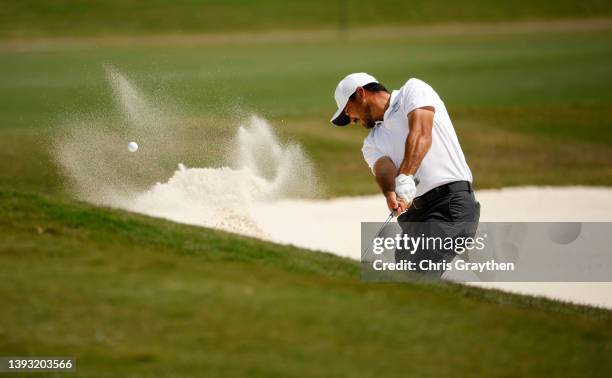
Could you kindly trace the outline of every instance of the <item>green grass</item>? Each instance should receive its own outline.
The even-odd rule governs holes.
[[[280,35],[261,40],[245,37],[222,43],[209,40],[148,40],[144,45],[117,45],[114,41],[90,40],[91,46],[80,44],[6,45],[0,52],[0,187],[65,195],[62,177],[55,164],[49,147],[58,127],[76,119],[89,118],[111,122],[117,115],[102,66],[110,63],[135,81],[156,104],[173,110],[177,117],[176,128],[189,128],[190,136],[174,147],[180,151],[167,159],[169,168],[182,161],[190,166],[205,166],[212,158],[205,145],[213,126],[236,127],[236,108],[240,114],[255,112],[269,118],[283,138],[299,141],[315,161],[329,196],[375,193],[376,187],[359,151],[366,132],[357,127],[333,128],[327,122],[334,109],[332,94],[336,81],[349,71],[370,71],[390,88],[397,88],[410,77],[419,77],[431,83],[444,98],[473,171],[477,189],[513,185],[612,185],[612,31],[598,23],[590,29],[587,21],[585,30],[547,30],[551,25],[544,23],[532,30],[516,31],[514,26],[500,26],[495,32],[475,26],[459,32],[433,28],[416,35],[404,29],[355,31],[343,36],[325,33],[285,40]]]
[[[0,37],[17,37],[101,34],[167,33],[304,29],[321,28],[330,29],[369,26],[407,25],[433,23],[565,18],[604,17],[612,15],[612,7],[608,1],[602,0],[573,1],[569,0],[538,0],[534,1],[518,0],[495,2],[484,0],[457,2],[446,0],[418,0],[407,2],[380,0],[375,2],[363,0],[338,0],[334,1],[316,0],[300,0],[296,1],[268,0],[247,1],[243,0],[210,0],[206,1],[184,0],[173,1],[171,6],[165,1],[156,0],[144,2],[133,0],[93,0],[52,1],[28,0],[12,1],[3,1],[0,10]]]
[[[358,263],[323,253],[315,253],[218,232],[32,194],[0,191],[0,272],[3,307],[0,313],[0,355],[61,355],[77,357],[77,376],[235,377],[248,376],[339,376],[372,377],[378,376],[455,377],[540,377],[544,376],[605,377],[612,368],[612,316],[607,311],[447,284],[418,283],[402,284],[361,284]]]

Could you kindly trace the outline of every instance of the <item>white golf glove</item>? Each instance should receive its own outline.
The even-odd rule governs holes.
[[[408,204],[412,202],[416,195],[416,184],[413,176],[411,175],[400,174],[396,177],[395,182],[395,190],[396,194]]]

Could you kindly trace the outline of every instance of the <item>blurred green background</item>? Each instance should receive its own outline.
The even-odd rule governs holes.
[[[493,3],[486,0],[476,0],[461,2],[445,0],[417,0],[408,2],[388,0],[369,1],[365,0],[296,0],[292,1],[274,0],[204,0],[178,0],[170,2],[159,0],[58,0],[54,1],[24,0],[19,1],[3,0],[0,16],[1,34],[8,37],[33,36],[58,36],[126,34],[152,34],[198,32],[222,32],[276,30],[303,30],[372,27],[377,26],[402,26],[419,24],[481,22],[590,18],[600,18],[612,15],[610,3],[603,0],[568,1],[537,0],[533,1],[515,0]]]
[[[604,377],[611,371],[612,333],[610,312],[446,284],[366,285],[359,282],[359,264],[338,257],[270,244],[211,230],[183,226],[113,210],[101,209],[75,201],[52,151],[60,130],[81,119],[113,124],[118,114],[104,68],[113,67],[133,81],[151,102],[173,112],[177,138],[166,142],[173,147],[162,173],[148,181],[166,179],[180,161],[193,167],[219,164],[215,144],[228,137],[250,112],[267,118],[284,141],[298,141],[315,162],[327,196],[373,194],[378,191],[359,150],[366,131],[358,127],[333,128],[328,121],[335,108],[332,93],[339,79],[351,71],[368,71],[390,88],[397,88],[412,76],[428,81],[445,100],[479,189],[515,185],[612,185],[612,3],[608,1],[277,1],[0,1],[0,215],[0,355],[75,355],[82,376],[372,376]]]
[[[55,128],[79,117],[109,118],[115,109],[103,66],[110,65],[126,75],[158,104],[172,109],[194,133],[181,144],[182,151],[168,158],[166,177],[179,162],[198,167],[217,159],[205,148],[206,128],[223,125],[236,126],[236,114],[256,113],[268,118],[283,137],[300,142],[315,162],[325,188],[324,196],[368,194],[378,191],[359,151],[365,131],[354,126],[338,130],[327,123],[334,110],[333,91],[338,80],[349,72],[368,71],[390,88],[398,88],[412,76],[428,81],[445,100],[474,174],[476,189],[514,185],[610,185],[612,181],[612,73],[612,29],[609,2],[506,2],[494,5],[487,2],[456,3],[452,2],[275,2],[177,2],[170,6],[162,2],[133,2],[26,1],[3,3],[0,49],[0,186],[66,195],[64,183],[49,151]],[[339,24],[339,14],[347,18]]]

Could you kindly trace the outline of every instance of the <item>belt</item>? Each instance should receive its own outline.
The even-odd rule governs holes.
[[[472,192],[472,186],[470,182],[466,181],[457,181],[445,184],[444,184],[432,189],[421,196],[417,197],[413,200],[412,205],[416,210],[426,207],[430,203],[432,203],[438,200],[444,196],[451,193],[465,191]]]

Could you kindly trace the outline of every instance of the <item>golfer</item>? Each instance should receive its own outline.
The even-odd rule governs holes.
[[[396,214],[404,232],[410,236],[420,236],[463,237],[474,236],[479,219],[480,206],[475,198],[472,187],[472,176],[445,105],[434,89],[426,83],[416,78],[409,79],[399,90],[389,91],[372,76],[366,73],[353,73],[341,80],[335,91],[335,99],[338,109],[330,121],[337,126],[344,126],[350,123],[359,123],[370,131],[363,143],[362,153],[385,197],[388,208]],[[451,261],[455,256],[454,251],[440,249],[435,251],[408,251],[396,250],[396,260],[411,260],[417,262],[426,259],[432,262]],[[434,274],[441,276],[444,270],[435,270]]]

